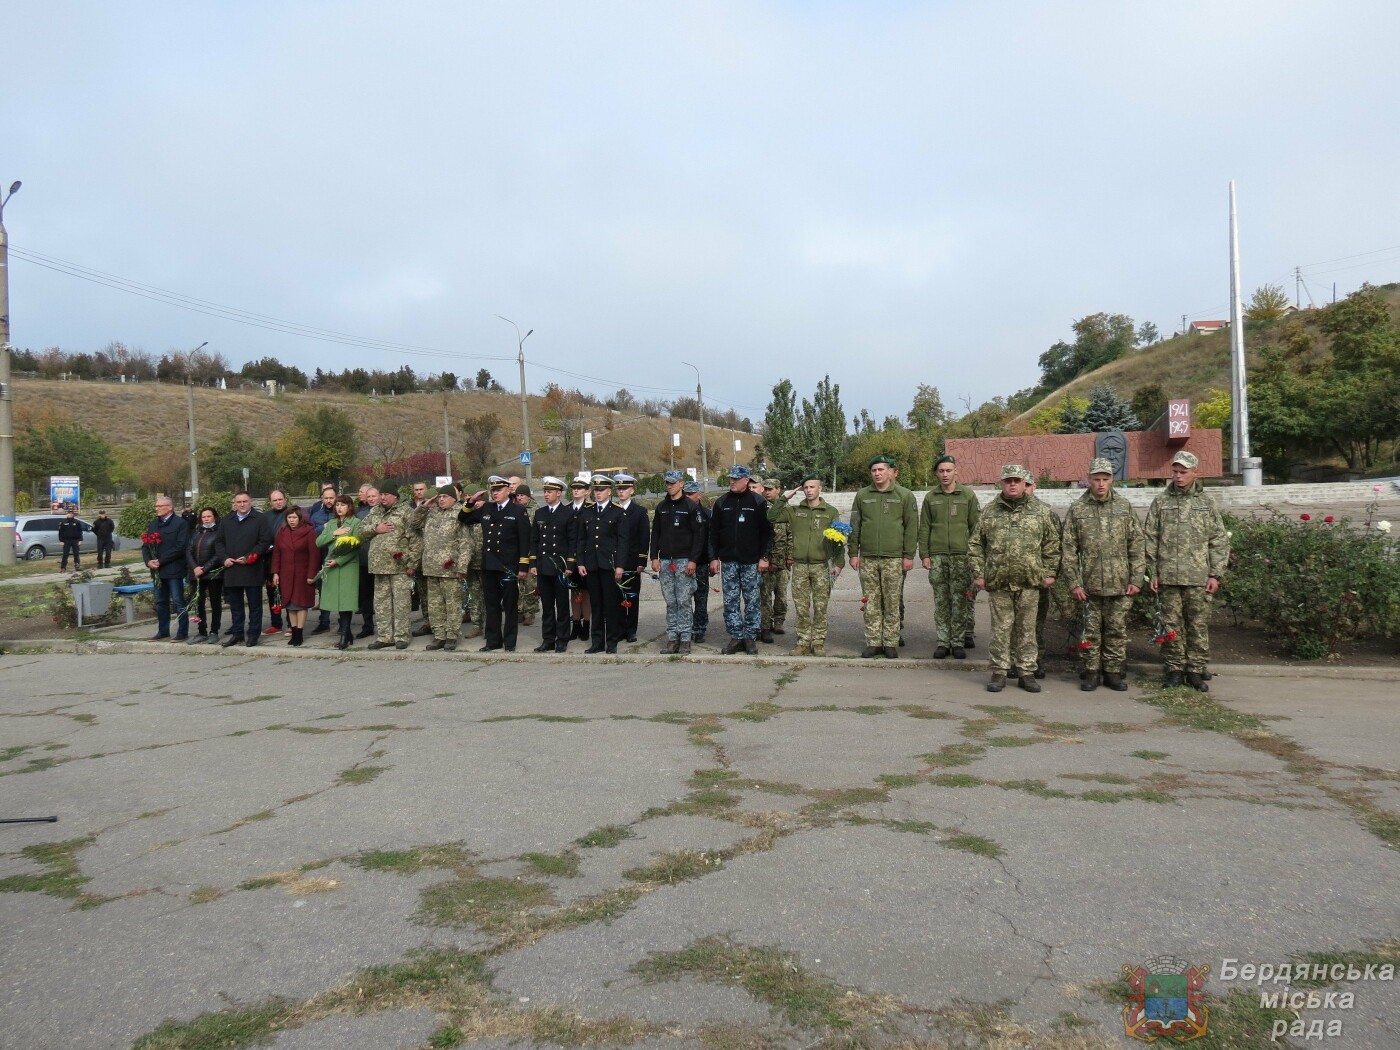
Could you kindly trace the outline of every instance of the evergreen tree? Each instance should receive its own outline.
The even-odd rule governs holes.
[[[1084,429],[1075,432],[1099,433],[1118,430],[1133,431],[1140,429],[1140,424],[1129,403],[1118,396],[1115,390],[1109,384],[1098,384],[1091,391],[1088,405],[1083,414]]]

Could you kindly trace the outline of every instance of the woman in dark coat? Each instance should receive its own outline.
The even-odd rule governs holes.
[[[316,544],[317,534],[300,509],[293,506],[287,510],[282,528],[277,532],[272,555],[272,584],[279,590],[282,607],[291,630],[290,646],[300,646],[303,642],[307,610],[314,606],[316,601],[315,578],[323,556]]]
[[[187,551],[187,563],[196,588],[198,633],[189,638],[189,644],[214,643],[218,641],[222,616],[222,567],[215,551],[218,515],[212,507],[204,507],[201,511]],[[209,604],[209,614],[206,618],[206,598]]]
[[[359,587],[360,579],[359,571],[361,546],[357,538],[358,524],[355,502],[350,496],[340,495],[334,501],[334,515],[323,526],[316,542],[325,554],[320,600],[322,610],[339,612],[339,638],[335,648],[344,650],[352,644],[351,618],[360,607]]]

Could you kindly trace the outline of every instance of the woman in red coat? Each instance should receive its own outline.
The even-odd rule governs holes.
[[[287,511],[283,527],[277,532],[272,557],[272,584],[279,589],[282,606],[291,630],[290,646],[300,646],[303,642],[303,634],[307,611],[315,605],[316,597],[314,583],[322,558],[322,551],[316,545],[317,532],[299,508],[293,507]]]

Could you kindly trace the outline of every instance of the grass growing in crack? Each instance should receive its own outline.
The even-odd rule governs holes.
[[[935,769],[956,767],[970,764],[985,753],[985,748],[979,745],[964,743],[947,744],[937,751],[917,756],[930,767]]]
[[[830,1028],[847,1030],[871,1024],[898,1007],[893,999],[873,996],[836,984],[805,969],[794,954],[772,947],[753,947],[735,944],[717,937],[708,937],[674,952],[657,952],[632,967],[630,971],[649,983],[676,981],[689,977],[717,985],[740,985],[748,994],[793,1025],[813,1029]]]
[[[738,806],[740,800],[738,796],[730,792],[717,789],[707,789],[693,792],[683,799],[660,811],[647,811],[653,815],[670,814],[682,814],[696,816],[716,816],[721,815]]]
[[[357,973],[332,1001],[341,1000],[346,1006],[366,1001],[398,1001],[426,996],[450,984],[488,986],[490,981],[484,961],[479,955],[448,947],[435,947],[410,952],[402,961],[365,967]]]
[[[926,834],[936,829],[936,825],[930,822],[922,821],[911,821],[889,820],[885,825],[892,831],[908,833]]]
[[[756,702],[739,711],[730,713],[727,717],[742,721],[753,722],[764,722],[776,714],[781,713],[782,709],[779,705],[766,702]]]
[[[30,845],[20,851],[21,855],[47,869],[42,873],[10,876],[0,880],[0,892],[36,892],[75,901],[74,907],[80,909],[95,907],[112,899],[86,893],[81,889],[91,878],[81,874],[77,859],[79,852],[96,841],[95,835],[58,842]]]
[[[1159,761],[1170,757],[1169,753],[1151,750],[1139,750],[1130,753],[1130,757],[1134,757],[1149,761]]]
[[[721,768],[696,769],[689,781],[691,787],[700,788],[708,787],[726,781],[737,779],[739,774],[732,770]]]
[[[1308,953],[1293,957],[1299,961],[1330,968],[1340,965],[1360,971],[1369,966],[1395,965],[1400,964],[1400,938],[1371,943],[1365,951],[1344,951],[1340,950]],[[1311,977],[1295,980],[1291,983],[1296,987],[1323,987],[1336,983],[1329,978],[1315,980]]]
[[[902,788],[914,786],[921,782],[922,778],[916,775],[906,774],[882,774],[875,779],[887,788]]]
[[[723,865],[723,858],[717,855],[691,850],[682,849],[654,856],[649,863],[623,872],[623,877],[631,881],[644,884],[671,885],[699,877]]]
[[[1029,746],[1041,742],[1036,738],[1009,736],[1002,735],[984,738],[986,745],[994,747],[1018,747]]]
[[[1116,774],[1069,773],[1060,775],[1062,779],[1066,779],[1087,782],[1094,782],[1122,786],[1134,783],[1133,779],[1124,775]]]
[[[1234,711],[1205,694],[1186,687],[1175,687],[1144,694],[1138,701],[1166,711],[1168,723],[1208,731],[1231,734],[1248,729],[1265,729],[1264,721],[1255,716]]]
[[[613,848],[625,840],[635,837],[635,833],[631,828],[621,825],[606,825],[593,830],[576,840],[575,844],[582,848]]]
[[[342,771],[337,779],[339,783],[349,785],[361,785],[370,783],[390,767],[381,766],[358,766]]]
[[[978,786],[986,782],[983,779],[970,774],[960,773],[935,774],[927,777],[927,783],[940,786],[961,788]]]
[[[208,886],[198,887],[190,893],[190,903],[197,905],[211,902],[218,899],[224,895],[224,891],[216,887]]]
[[[435,1050],[441,1050],[441,1048],[452,1048],[462,1045],[466,1040],[466,1035],[461,1029],[454,1025],[445,1025],[435,1030],[430,1036],[427,1045]]]
[[[529,865],[538,873],[549,876],[572,878],[579,876],[580,863],[578,855],[572,851],[566,851],[556,854],[533,852],[522,854],[519,859]]]
[[[1149,790],[1125,791],[1111,791],[1104,789],[1097,789],[1084,792],[1078,796],[1081,800],[1095,802],[1112,804],[1124,801],[1140,801],[1161,804],[1171,803],[1175,801],[1174,797],[1164,792]]]
[[[231,1050],[264,1044],[293,1017],[294,1005],[289,1000],[273,999],[256,1005],[203,1014],[187,1022],[168,1020],[133,1044],[133,1050]]]
[[[845,709],[849,712],[864,715],[871,715],[876,716],[886,714],[888,709],[878,705],[858,705]]]
[[[281,698],[278,694],[261,694],[255,696],[239,699],[231,700],[220,706],[234,706],[275,700]]]
[[[339,885],[337,880],[324,877],[306,875],[307,867],[281,872],[276,872],[245,881],[239,885],[239,889],[248,891],[281,886],[289,895],[296,896],[335,891]]]
[[[942,846],[994,859],[1001,856],[1005,851],[995,841],[981,836],[965,834],[950,837],[941,841]]]
[[[811,793],[815,800],[803,809],[806,813],[817,816],[836,812],[854,806],[888,801],[888,791],[884,788],[847,788],[815,791]]]
[[[375,706],[394,708],[406,706],[410,705],[414,701],[404,700],[393,700],[380,703]],[[452,694],[435,694],[435,699],[439,696],[447,696]]]
[[[796,681],[800,674],[801,668],[797,666],[793,666],[775,678],[775,692]]]
[[[1039,721],[1039,717],[1022,708],[1012,705],[1000,705],[978,704],[972,706],[976,709],[984,712],[997,722],[1015,724],[1033,724]]]
[[[524,720],[530,720],[549,723],[584,723],[590,720],[582,716],[565,716],[545,714],[528,714],[524,715],[502,715],[485,718],[479,721],[486,723],[506,722]]]
[[[473,873],[460,875],[455,879],[428,887],[422,892],[417,918],[431,925],[448,926],[471,925],[488,932],[502,932],[509,929],[519,914],[553,904],[554,898],[548,886],[520,879],[483,876]]]
[[[905,713],[912,718],[927,720],[948,720],[955,717],[948,713],[928,708],[923,705],[914,704],[899,705],[897,709]]]
[[[363,852],[347,859],[348,863],[368,871],[382,871],[408,875],[431,869],[453,869],[468,870],[471,866],[473,855],[457,842],[396,851],[375,850]]]
[[[999,782],[997,786],[1007,790],[1016,790],[1025,792],[1041,798],[1067,799],[1076,797],[1072,794],[1062,790],[1048,787],[1044,781],[1033,779],[1016,780]]]

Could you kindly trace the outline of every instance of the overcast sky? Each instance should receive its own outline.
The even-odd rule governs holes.
[[[1122,312],[1170,331],[1190,318],[1228,317],[1228,180],[1238,181],[1244,289],[1277,280],[1293,295],[1292,267],[1300,264],[1319,303],[1362,282],[1400,281],[1398,3],[1386,0],[1307,4],[1292,2],[802,2],[576,3],[360,2],[114,3],[10,0],[3,15],[5,86],[0,95],[0,184],[25,183],[4,214],[14,248],[266,318],[472,358],[358,348],[196,313],[10,257],[13,344],[94,351],[114,339],[158,354],[207,341],[235,364],[269,354],[302,368],[399,367],[472,375],[483,366],[514,388],[515,334],[497,313],[535,330],[525,347],[532,391],[552,380],[606,394],[623,385],[644,397],[693,393],[697,364],[709,404],[759,418],[775,381],[788,376],[806,396],[825,372],[840,384],[847,413],[905,414],[917,382],[936,383],[950,408],[1034,385],[1039,354],[1089,312]]]

